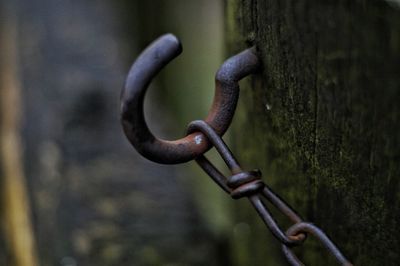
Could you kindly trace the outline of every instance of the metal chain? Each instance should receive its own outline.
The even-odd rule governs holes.
[[[333,255],[337,262],[343,265],[349,266],[354,265],[348,261],[336,246],[321,229],[311,223],[306,222],[281,198],[267,185],[261,179],[261,173],[259,170],[247,171],[243,171],[235,158],[223,140],[214,129],[203,120],[198,120],[190,123],[188,129],[188,133],[201,132],[206,135],[208,139],[213,145],[219,153],[227,165],[233,176],[226,177],[203,155],[198,156],[195,160],[204,171],[225,191],[235,199],[247,197],[267,227],[276,239],[281,242],[282,251],[289,263],[294,266],[304,265],[296,256],[291,249],[292,247],[302,245],[308,234],[312,235]],[[280,212],[289,218],[294,223],[285,233],[280,227],[263,201],[263,199],[269,202]]]

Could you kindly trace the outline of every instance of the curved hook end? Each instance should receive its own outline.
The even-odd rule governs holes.
[[[178,38],[172,34],[168,33],[161,36],[151,43],[138,57],[133,64],[130,70],[124,87],[121,94],[121,120],[125,134],[132,144],[140,153],[146,157],[150,157],[156,147],[162,146],[162,141],[156,139],[150,131],[145,121],[143,110],[143,104],[145,93],[149,84],[156,75],[172,60],[182,52],[182,47]],[[156,146],[157,143],[161,145]]]
[[[156,138],[150,131],[145,120],[143,110],[143,105],[145,93],[148,86],[151,81],[158,73],[165,66],[182,52],[182,47],[180,42],[177,37],[172,34],[164,34],[149,45],[139,56],[129,72],[126,83],[121,95],[121,120],[126,136],[137,150],[145,157],[151,160],[162,163],[178,163],[188,161],[202,154],[210,148],[209,143],[202,133],[197,132],[175,141],[168,141]],[[222,135],[227,129],[232,119],[238,98],[239,88],[238,81],[242,78],[252,73],[257,69],[259,62],[256,52],[254,48],[251,48],[227,60],[218,72],[216,79],[216,91],[214,101],[210,112],[205,121],[216,130],[218,134]]]

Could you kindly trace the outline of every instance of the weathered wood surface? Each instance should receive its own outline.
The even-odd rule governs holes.
[[[400,219],[400,87],[399,71],[400,63],[400,10],[393,1],[318,1],[242,0],[226,2],[226,25],[229,50],[232,54],[254,43],[259,48],[263,64],[263,71],[245,86],[241,93],[240,110],[235,121],[235,137],[236,151],[245,166],[249,168],[260,167],[264,174],[264,180],[283,196],[308,220],[314,222],[327,232],[356,265],[397,265],[400,260],[400,231],[397,224]],[[242,245],[233,253],[238,265],[286,265],[279,254],[279,243],[271,238],[264,240],[269,234],[250,209],[243,211],[238,207],[237,222],[243,221],[237,236],[247,245]],[[307,265],[335,265],[324,250],[315,242],[309,242],[298,252]]]

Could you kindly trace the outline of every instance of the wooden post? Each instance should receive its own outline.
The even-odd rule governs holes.
[[[16,22],[12,14],[1,9],[2,22],[0,26],[0,93],[0,174],[1,218],[4,240],[7,251],[6,265],[13,266],[33,266],[37,265],[37,260],[35,251],[33,234],[31,224],[29,202],[24,177],[21,153],[19,123],[21,105],[19,101],[20,99],[20,87],[17,72],[17,54],[16,31]]]
[[[264,179],[309,221],[313,222],[326,231],[348,257],[357,265],[397,265],[400,260],[400,232],[398,225],[400,218],[400,54],[400,10],[394,1],[335,1],[303,0],[290,1],[272,0],[227,0],[226,5],[226,24],[228,47],[231,54],[253,44],[259,48],[264,68],[259,75],[247,83],[241,94],[240,110],[236,120],[236,151],[244,166],[250,169],[258,167],[262,170]],[[237,211],[237,221],[241,226],[237,238],[245,245],[239,245],[233,255],[238,265],[286,265],[279,251],[279,244],[275,239],[267,238],[268,232],[249,207],[245,212],[240,205]],[[335,265],[326,252],[317,242],[309,239],[305,245],[296,250],[306,265]]]

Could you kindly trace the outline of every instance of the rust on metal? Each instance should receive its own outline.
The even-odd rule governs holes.
[[[268,209],[262,200],[262,197],[269,201],[290,219],[294,222],[303,221],[292,208],[281,199],[267,186],[261,180],[261,172],[258,170],[248,171],[250,172],[243,171],[236,159],[221,137],[205,121],[199,120],[190,123],[188,127],[188,133],[199,131],[204,133],[219,153],[229,168],[233,175],[229,177],[225,177],[204,155],[200,155],[200,160],[196,159],[196,161],[205,172],[226,191],[235,199],[243,197],[247,197],[273,235],[281,242],[287,245],[292,246],[299,245],[307,237],[302,233],[296,238],[289,237],[280,228]]]
[[[154,136],[149,129],[144,118],[143,105],[146,90],[151,81],[163,67],[181,53],[182,49],[179,40],[172,34],[166,34],[157,39],[142,52],[133,65],[130,71],[121,95],[121,118],[124,131],[127,137],[134,147],[145,157],[153,161],[166,164],[173,164],[185,162],[194,159],[205,172],[225,191],[235,199],[247,197],[250,202],[273,235],[282,245],[282,251],[290,264],[294,266],[304,265],[296,256],[290,248],[301,245],[306,239],[308,234],[314,236],[334,257],[341,264],[345,266],[352,265],[344,256],[337,247],[319,227],[304,221],[296,211],[261,180],[261,174],[260,170],[243,171],[237,160],[221,137],[229,127],[237,104],[239,93],[238,81],[248,75],[255,72],[260,64],[254,46],[228,59],[217,72],[214,101],[207,117],[203,120],[194,121],[189,124],[186,137],[172,141],[159,139]],[[203,155],[210,147],[215,147],[231,172],[231,176],[226,177]],[[271,203],[276,209],[294,223],[286,232],[282,230],[272,215],[264,201]]]
[[[141,155],[157,163],[172,164],[186,162],[191,160],[207,151],[211,147],[207,138],[201,133],[195,132],[183,138],[171,141],[159,139],[152,134],[147,125],[144,117],[143,104],[146,90],[152,80],[159,72],[165,66],[182,52],[182,48],[178,39],[173,34],[167,34],[160,37],[153,42],[141,53],[132,66],[130,70],[123,90],[121,96],[121,120],[125,134],[131,143]],[[226,61],[217,72],[215,80],[215,94],[212,106],[207,117],[204,120],[220,135],[224,135],[230,124],[237,104],[239,93],[239,88],[238,81],[257,70],[259,63],[255,48],[250,48],[231,58]]]
[[[222,188],[235,199],[247,197],[267,227],[276,239],[282,243],[282,250],[289,263],[293,266],[299,266],[304,265],[296,256],[290,248],[301,245],[306,239],[308,234],[315,236],[322,244],[334,257],[341,265],[348,266],[353,266],[345,257],[336,246],[321,229],[311,223],[305,222],[295,210],[272,190],[272,189],[261,181],[261,173],[259,170],[247,171],[243,171],[239,164],[232,153],[223,140],[212,127],[204,121],[199,120],[190,123],[188,129],[188,133],[199,131],[204,133],[219,153],[232,173],[232,176],[225,177],[204,155],[199,156],[196,161],[203,170]],[[266,205],[263,201],[263,199],[267,200],[281,213],[290,219],[294,223],[285,233],[279,226]]]

